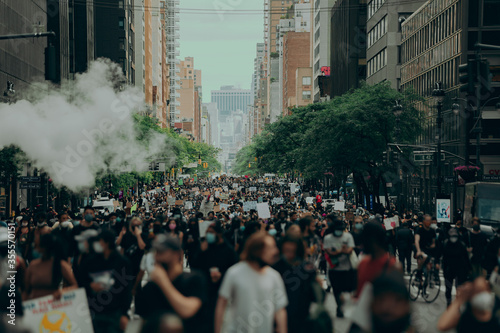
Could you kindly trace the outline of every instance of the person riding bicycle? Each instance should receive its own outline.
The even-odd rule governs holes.
[[[420,272],[419,277],[421,276],[421,270],[425,263],[426,265],[432,257],[438,258],[438,250],[436,246],[436,232],[434,228],[431,228],[432,217],[429,215],[424,215],[423,226],[417,230],[415,236],[416,257],[418,264],[418,268]],[[440,268],[436,262],[436,268]]]

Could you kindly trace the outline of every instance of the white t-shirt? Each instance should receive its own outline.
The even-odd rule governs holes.
[[[334,248],[336,252],[341,249],[344,243],[345,244],[352,249],[355,246],[353,237],[350,233],[344,232],[341,237],[336,237],[332,234],[328,234],[324,239],[323,245],[325,249],[330,249]],[[335,271],[347,271],[351,269],[350,258],[349,260],[349,255],[345,254],[341,254],[337,257],[331,257],[332,262],[337,265],[332,269]]]
[[[155,256],[153,250],[142,256],[142,258],[140,264],[140,270],[147,272],[148,276],[149,277],[154,269],[155,267]]]
[[[252,333],[273,333],[274,316],[277,311],[285,308],[288,304],[287,296],[283,281],[279,273],[270,267],[266,268],[263,273],[256,272],[247,262],[243,261],[231,267],[231,268],[227,271],[218,294],[229,301],[229,306],[228,313],[225,318],[228,326],[227,332],[237,333],[241,332]]]

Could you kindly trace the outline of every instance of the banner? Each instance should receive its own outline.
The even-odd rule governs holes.
[[[81,288],[79,289],[70,291],[63,294],[60,300],[54,300],[52,295],[36,299],[23,302],[24,314],[23,323],[26,328],[33,332],[67,332],[94,333],[87,301],[85,290]]]
[[[451,223],[450,213],[451,209],[451,200],[449,199],[437,199],[436,202],[436,212],[437,222],[442,222]]]
[[[184,201],[182,200],[176,200],[175,203],[176,206],[183,206],[184,205]]]
[[[343,201],[337,201],[336,203],[335,201],[334,210],[337,211],[345,211],[345,202]]]
[[[184,203],[185,209],[190,210],[193,208],[193,203],[190,201],[185,201]]]
[[[278,197],[280,198],[273,198],[272,203],[275,205],[280,205],[284,204],[284,198],[282,197]]]
[[[247,212],[251,210],[256,210],[257,208],[257,201],[248,201],[243,203],[243,209],[246,213]]]
[[[249,190],[251,192],[256,192],[257,190],[257,188],[255,187],[250,187]]]
[[[220,204],[221,211],[222,210],[229,210],[227,209],[231,206],[228,204]]]
[[[175,197],[168,197],[167,200],[168,205],[172,206],[175,205],[176,199]]]
[[[384,225],[386,230],[391,230],[396,228],[400,226],[399,217],[397,216],[395,216],[391,218],[384,219]]]
[[[272,218],[271,217],[271,215],[269,206],[267,202],[263,203],[258,203],[257,206],[257,210],[259,218],[266,219]]]

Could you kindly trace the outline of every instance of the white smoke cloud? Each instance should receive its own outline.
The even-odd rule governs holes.
[[[106,60],[99,60],[91,64],[88,72],[77,76],[75,80],[63,84],[61,88],[56,88],[45,85],[36,85],[25,99],[10,105],[0,103],[0,148],[14,144],[23,150],[32,161],[34,166],[47,172],[56,186],[64,186],[75,192],[92,186],[95,182],[96,175],[102,172],[119,172],[124,170],[145,171],[149,160],[155,157],[168,155],[172,163],[174,155],[164,135],[157,133],[151,135],[147,149],[137,140],[132,117],[133,113],[143,109],[144,99],[143,93],[133,87],[126,87],[122,92],[115,89],[118,80],[122,79],[120,67]]]

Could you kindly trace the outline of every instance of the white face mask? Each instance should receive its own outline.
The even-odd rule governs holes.
[[[458,237],[454,236],[450,237],[450,242],[452,243],[456,243],[458,241]]]
[[[432,229],[436,230],[438,228],[437,224],[431,224],[430,228],[431,226],[431,230]]]
[[[61,227],[66,228],[68,228],[71,224],[71,222],[69,221],[65,221],[61,223]]]
[[[489,292],[485,291],[476,295],[471,299],[470,303],[473,308],[480,311],[492,311],[494,306],[495,301],[494,294],[493,294]]]

